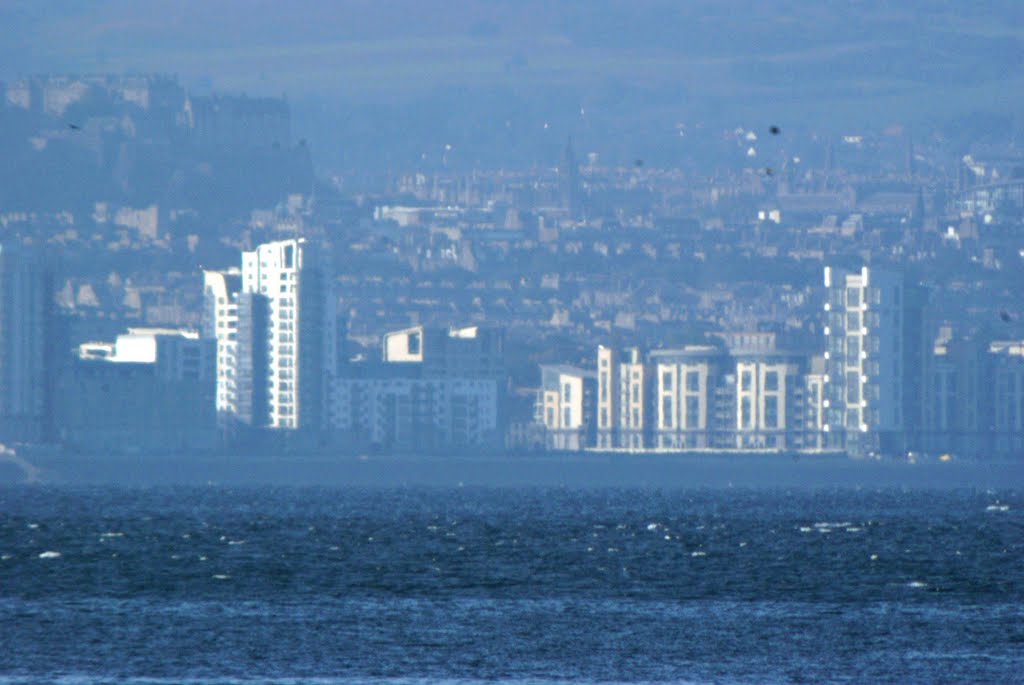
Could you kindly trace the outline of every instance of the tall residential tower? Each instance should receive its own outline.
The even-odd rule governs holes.
[[[267,391],[266,424],[269,428],[323,430],[326,425],[327,394],[330,380],[335,375],[337,360],[335,302],[330,274],[324,269],[317,253],[303,238],[266,243],[242,255],[242,292],[266,297],[266,347],[265,384]],[[257,385],[260,374],[253,368],[253,385]]]
[[[828,434],[829,444],[852,452],[867,451],[902,452],[914,445],[920,426],[920,400],[923,342],[923,290],[908,284],[901,273],[865,267],[852,273],[826,266],[823,281],[827,291],[824,332],[826,345],[823,409],[824,413],[823,430]]]
[[[47,365],[48,330],[51,319],[49,280],[43,257],[32,249],[4,244],[0,246],[0,442],[36,442],[44,438],[50,412]]]
[[[217,340],[217,407],[223,427],[231,424],[278,429],[320,431],[326,429],[328,392],[337,365],[336,320],[331,274],[323,266],[315,249],[302,238],[270,242],[242,254],[242,267],[221,272],[205,272],[206,315],[204,319],[204,335]]]

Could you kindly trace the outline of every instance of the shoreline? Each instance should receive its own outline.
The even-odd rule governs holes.
[[[588,452],[572,454],[540,454],[513,456],[392,456],[378,455],[344,456],[281,454],[164,455],[148,454],[128,456],[29,454],[1,464],[0,483],[36,483],[44,485],[245,485],[395,487],[421,486],[438,487],[613,487],[670,488],[705,487],[918,487],[946,489],[964,487],[1001,489],[1024,486],[1024,461],[908,461],[852,459],[844,455],[772,454],[641,454]]]

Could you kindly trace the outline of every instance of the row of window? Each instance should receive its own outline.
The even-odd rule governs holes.
[[[700,373],[697,371],[687,371],[685,374],[684,386],[687,391],[692,392],[700,392]],[[674,371],[663,371],[662,376],[662,391],[670,391],[673,389]]]

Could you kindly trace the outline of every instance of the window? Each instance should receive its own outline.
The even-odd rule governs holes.
[[[639,402],[640,396],[640,386],[637,382],[632,385],[632,400],[634,403]]]
[[[572,401],[572,383],[563,383],[563,396],[562,400],[567,403]]]
[[[698,371],[688,371],[686,375],[686,390],[692,392],[696,392],[700,390],[700,376]]]
[[[421,337],[419,332],[407,335],[407,353],[411,355],[416,355],[420,354],[421,346]]]
[[[634,408],[632,411],[632,420],[631,427],[636,428],[640,428],[640,415],[638,409]]]
[[[698,397],[694,396],[688,396],[686,399],[686,428],[691,430],[700,428],[700,402]]]
[[[741,402],[740,425],[741,428],[749,428],[753,426],[752,405],[751,401],[749,397],[744,397]]]
[[[746,370],[741,373],[741,391],[750,391],[752,386],[752,373]]]
[[[780,427],[778,408],[778,396],[767,396],[765,399],[765,408],[764,423],[765,427],[771,429]]]
[[[555,423],[555,418],[554,409],[549,406],[546,410],[546,418],[545,423],[548,428],[553,428]]]
[[[846,339],[846,364],[849,366],[855,366],[859,364],[860,354],[860,337],[852,336]]]
[[[848,307],[855,307],[861,305],[861,289],[853,287],[848,287],[846,290],[846,303]]]
[[[846,403],[859,403],[861,399],[860,386],[860,374],[856,372],[850,372],[846,374]]]
[[[566,428],[572,427],[572,414],[570,408],[565,408],[563,411],[563,427]]]
[[[608,399],[608,383],[609,381],[607,372],[603,371],[600,376],[600,400],[605,403]]]
[[[779,373],[776,371],[768,371],[765,375],[765,390],[774,392],[779,390]]]
[[[662,426],[665,428],[673,428],[673,404],[671,396],[662,397],[661,415],[662,421]]]
[[[672,391],[672,371],[665,371],[662,375],[662,391]]]
[[[600,426],[603,428],[608,428],[609,426],[608,416],[608,412],[607,408],[602,408],[600,414]]]
[[[861,317],[860,312],[855,311],[851,312],[848,312],[846,316],[846,328],[848,332],[855,332],[860,330],[861,326]]]

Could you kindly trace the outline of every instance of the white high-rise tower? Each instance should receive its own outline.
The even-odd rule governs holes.
[[[236,268],[225,271],[204,271],[204,298],[203,337],[216,340],[216,359],[217,375],[216,408],[219,420],[223,423],[227,416],[238,414],[238,396],[239,392],[237,374],[238,346],[238,299],[241,282],[241,272]]]
[[[267,344],[264,369],[253,368],[252,385],[259,384],[262,376],[266,391],[266,420],[258,422],[273,428],[318,430],[325,427],[327,392],[336,370],[336,314],[331,280],[305,239],[298,238],[267,243],[242,254],[241,291],[266,298],[265,338]],[[254,330],[253,339],[259,339],[259,332]]]

